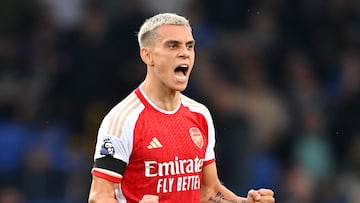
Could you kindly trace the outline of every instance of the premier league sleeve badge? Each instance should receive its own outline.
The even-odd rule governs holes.
[[[101,147],[100,154],[102,155],[109,156],[113,156],[115,152],[115,151],[114,147],[110,139],[108,138],[107,138],[103,140],[103,143]]]

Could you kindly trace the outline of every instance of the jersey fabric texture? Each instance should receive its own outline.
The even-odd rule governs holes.
[[[201,171],[204,166],[215,161],[214,147],[215,143],[215,133],[212,119],[207,107],[181,94],[179,107],[173,111],[165,111],[158,108],[148,99],[139,86],[139,87],[112,109],[105,117],[100,126],[98,134],[94,157],[94,166],[92,170],[92,174],[120,184],[115,194],[118,202],[125,203],[139,202],[145,194],[159,195],[159,201],[163,203],[185,202],[190,203],[198,203],[200,199]]]

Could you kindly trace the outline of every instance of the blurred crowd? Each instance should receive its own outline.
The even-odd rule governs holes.
[[[183,93],[207,105],[213,115],[217,136],[216,150],[219,175],[225,185],[240,195],[245,195],[249,188],[267,187],[274,190],[277,203],[360,203],[360,1],[356,0],[254,0],[227,0],[223,1],[207,0],[105,0],[14,0],[0,2],[0,203],[40,203],[44,202],[65,203],[86,202],[90,185],[93,154],[98,127],[105,114],[144,79],[146,69],[139,57],[136,33],[145,18],[158,12],[173,12],[187,16],[192,24],[196,45],[196,60],[188,89]]]

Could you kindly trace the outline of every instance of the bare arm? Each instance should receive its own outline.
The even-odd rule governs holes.
[[[222,185],[218,178],[216,166],[215,162],[213,163],[208,165],[203,168],[203,177],[200,191],[201,197],[199,198],[201,198],[200,202],[203,203],[246,203],[246,198],[240,197],[238,196]]]
[[[115,198],[115,190],[119,183],[115,183],[99,177],[93,175],[92,180],[91,188],[90,189],[89,198],[88,202],[91,203],[100,203],[98,202],[105,203],[117,203],[116,199]]]
[[[203,203],[274,203],[275,201],[274,195],[273,191],[269,189],[249,190],[247,197],[239,197],[224,186],[220,182],[217,175],[217,171],[215,162],[208,165],[203,168],[203,177],[200,192],[200,202]]]

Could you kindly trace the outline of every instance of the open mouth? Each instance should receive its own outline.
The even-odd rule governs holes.
[[[184,65],[181,65],[175,68],[175,71],[176,75],[183,74],[185,77],[189,68],[188,65],[182,64]]]

